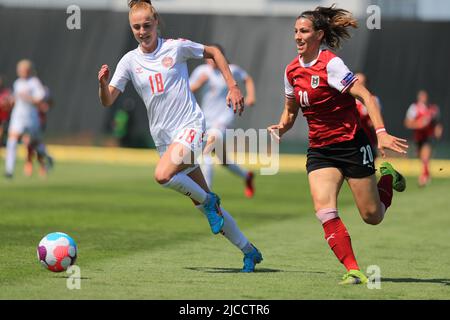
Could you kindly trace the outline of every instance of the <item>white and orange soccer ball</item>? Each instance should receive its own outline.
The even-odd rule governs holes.
[[[66,234],[61,232],[56,232],[46,235],[40,242],[37,249],[37,255],[40,262],[44,268],[54,272],[61,272],[67,270],[67,268],[75,263],[77,256],[77,246],[74,240]]]

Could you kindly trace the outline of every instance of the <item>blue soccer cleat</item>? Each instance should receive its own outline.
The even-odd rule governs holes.
[[[221,212],[220,207],[220,199],[217,195],[213,193],[209,193],[207,199],[203,205],[209,223],[213,234],[218,234],[222,230],[224,223],[224,219]]]
[[[247,272],[245,273],[254,272],[256,264],[260,263],[263,259],[261,252],[255,247],[252,244],[253,248],[254,249],[250,252],[244,255],[244,259],[243,260],[244,264],[243,268],[240,272]]]

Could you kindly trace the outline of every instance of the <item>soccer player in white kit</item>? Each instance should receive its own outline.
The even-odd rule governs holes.
[[[156,166],[155,179],[159,184],[190,197],[198,209],[205,214],[214,234],[222,233],[226,238],[244,253],[244,263],[243,272],[253,272],[256,264],[262,261],[262,255],[248,240],[239,229],[231,215],[221,207],[219,197],[210,191],[198,165],[178,161],[182,158],[184,160],[202,152],[205,126],[204,117],[189,87],[188,72],[186,61],[192,58],[211,58],[215,60],[228,84],[229,92],[227,100],[239,114],[243,111],[243,97],[229,69],[227,62],[218,49],[182,39],[175,40],[159,38],[157,31],[160,18],[149,0],[129,1],[130,10],[129,15],[130,26],[136,39],[139,44],[137,48],[125,54],[119,62],[109,85],[109,66],[103,65],[98,73],[99,87],[99,95],[102,105],[111,106],[130,80],[146,106],[151,134],[161,158]]]
[[[40,103],[45,98],[45,90],[39,79],[35,75],[33,64],[30,60],[20,60],[17,65],[17,71],[18,79],[13,83],[14,106],[11,115],[6,150],[5,173],[5,177],[9,178],[13,177],[16,159],[16,151],[18,142],[21,137],[24,143],[27,147],[31,144],[35,145],[39,144],[41,138],[40,127],[38,112],[36,105]]]
[[[253,172],[245,170],[237,164],[232,162],[227,156],[226,148],[224,144],[225,130],[230,127],[234,119],[233,111],[226,104],[226,96],[228,92],[227,84],[216,64],[213,59],[206,59],[206,64],[199,65],[192,73],[190,79],[190,89],[195,92],[202,88],[202,97],[200,105],[203,111],[205,117],[207,133],[207,145],[203,159],[202,170],[209,188],[212,188],[213,174],[214,164],[211,155],[210,145],[223,146],[223,153],[221,149],[221,163],[224,167],[244,180],[245,184],[245,195],[249,198],[253,197],[254,193],[254,189],[253,180],[254,176]],[[255,91],[254,82],[251,76],[242,68],[234,64],[230,64],[230,69],[233,76],[237,81],[245,84],[246,90],[246,95],[245,99],[246,105],[251,106],[255,104]],[[218,48],[223,55],[225,50],[219,45],[215,44],[211,46]]]

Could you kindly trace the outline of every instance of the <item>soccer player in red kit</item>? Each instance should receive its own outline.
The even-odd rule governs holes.
[[[438,139],[442,136],[443,127],[439,122],[440,111],[438,106],[428,102],[428,93],[424,90],[420,90],[417,95],[417,101],[408,108],[404,123],[407,128],[414,130],[414,139],[417,149],[418,155],[422,162],[422,171],[418,181],[419,186],[423,187],[430,182],[431,178],[429,170],[429,163],[432,153],[432,143],[435,138]]]
[[[355,98],[361,100],[366,107],[375,126],[378,137],[378,147],[382,156],[385,156],[384,150],[389,149],[405,155],[407,147],[406,140],[389,135],[384,126],[382,117],[372,95],[347,68],[343,61],[327,48],[338,48],[342,39],[349,36],[347,27],[357,27],[357,23],[349,11],[332,7],[318,7],[313,11],[303,12],[296,20],[294,31],[298,54],[285,70],[285,106],[279,123],[268,127],[269,132],[278,139],[292,127],[300,109],[306,118],[309,126],[309,146],[306,165],[311,193],[317,217],[322,224],[327,242],[338,259],[348,269],[340,284],[352,284],[367,283],[367,278],[360,270],[354,255],[349,234],[338,213],[337,197],[345,179],[348,183],[362,218],[367,224],[376,225],[383,220],[386,210],[391,204],[394,189],[402,192],[406,187],[405,179],[387,161],[380,166],[381,177],[377,184],[372,150],[370,142],[361,127],[358,112],[355,106]]]

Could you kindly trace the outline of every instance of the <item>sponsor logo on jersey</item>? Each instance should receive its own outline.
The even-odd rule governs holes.
[[[320,79],[318,75],[313,75],[311,78],[311,87],[314,89],[318,87],[319,85]]]
[[[139,73],[143,73],[143,68],[141,67],[137,67],[136,69],[136,73],[141,74]]]
[[[167,68],[169,68],[173,66],[173,58],[171,57],[166,57],[162,59],[162,65]]]
[[[341,84],[345,87],[346,87],[350,84],[351,84],[354,79],[354,74],[352,72],[348,72],[350,73],[347,73],[343,80],[341,80]]]

